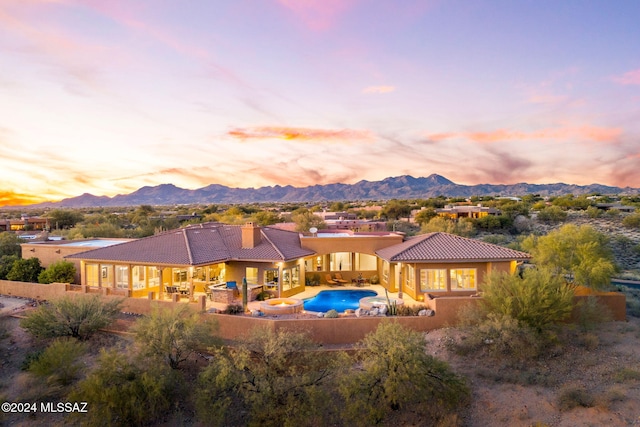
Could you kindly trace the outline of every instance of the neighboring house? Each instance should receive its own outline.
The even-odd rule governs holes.
[[[367,279],[378,277],[381,285],[393,292],[398,290],[398,284],[402,282],[402,290],[419,301],[425,293],[436,293],[440,295],[467,295],[476,293],[484,277],[491,271],[515,272],[517,263],[530,259],[528,254],[475,240],[444,233],[432,233],[405,240],[403,234],[388,232],[357,233],[350,231],[319,232],[312,235],[304,235],[271,227],[259,227],[251,223],[241,226],[216,223],[205,223],[191,226],[128,242],[71,255],[65,258],[80,261],[81,284],[95,288],[110,288],[112,292],[137,297],[147,297],[150,291],[162,295],[168,286],[188,287],[191,292],[204,292],[207,286],[246,279],[249,284],[272,286],[279,296],[286,297],[302,292],[305,288],[305,278],[320,277],[320,283],[326,283],[325,276],[339,273],[349,282],[361,276]]]
[[[49,222],[48,218],[32,217],[26,215],[22,215],[21,219],[0,219],[0,231],[41,231],[49,229]]]
[[[615,209],[621,212],[632,213],[637,209],[633,206],[629,206],[623,205],[620,203],[598,203],[594,206],[599,209],[604,210],[606,211]]]
[[[452,205],[447,205],[443,208],[435,209],[436,213],[440,216],[453,219],[466,218],[480,218],[492,215],[499,215],[501,210],[491,207],[485,207],[479,204],[475,206],[463,205],[456,206]]]
[[[487,274],[495,271],[512,273],[516,271],[517,264],[529,260],[530,254],[476,240],[441,232],[434,232],[410,238],[400,244],[378,250],[375,254],[383,260],[381,282],[402,283],[403,291],[418,301],[426,293],[434,295],[471,295],[478,291]]]

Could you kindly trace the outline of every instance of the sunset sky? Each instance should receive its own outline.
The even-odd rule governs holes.
[[[0,0],[0,206],[52,201],[87,193],[111,196],[169,182],[184,188],[197,188],[216,183],[234,187],[350,183],[408,174],[417,177],[438,173],[460,184],[565,183],[640,187],[640,1],[538,0],[397,0]]]

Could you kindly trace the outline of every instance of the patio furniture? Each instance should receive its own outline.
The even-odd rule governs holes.
[[[326,274],[326,281],[328,285],[335,285],[340,284],[337,281],[333,280],[330,274]]]
[[[167,294],[171,294],[178,293],[177,287],[175,286],[165,286],[165,291]]]
[[[348,281],[343,278],[341,274],[342,273],[335,273],[335,275],[334,280],[340,283],[348,283]]]

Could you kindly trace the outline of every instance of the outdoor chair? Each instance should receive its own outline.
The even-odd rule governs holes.
[[[327,284],[332,285],[337,285],[338,283],[337,281],[333,280],[330,274],[326,274],[326,280]]]
[[[344,283],[348,283],[348,281],[343,278],[341,274],[342,273],[335,273],[335,277],[334,280],[342,284]]]

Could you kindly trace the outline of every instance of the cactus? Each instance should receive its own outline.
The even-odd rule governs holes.
[[[385,291],[387,302],[387,315],[390,316],[395,316],[398,314],[397,303],[395,300],[393,301],[390,300],[387,289],[385,289]]]

